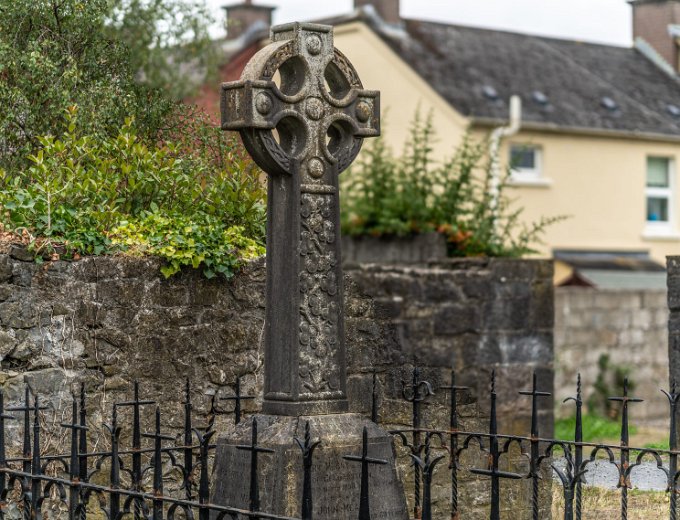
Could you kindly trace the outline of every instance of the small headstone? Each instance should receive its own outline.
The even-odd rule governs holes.
[[[373,519],[407,520],[408,515],[402,486],[397,477],[392,436],[367,419],[347,412],[343,295],[340,241],[338,177],[357,156],[364,138],[379,135],[379,92],[364,89],[355,70],[345,56],[334,48],[332,26],[295,23],[272,28],[272,43],[257,53],[247,65],[240,81],[222,85],[222,129],[239,131],[247,149],[259,166],[268,174],[267,285],[264,349],[264,415],[257,417],[257,484],[261,491],[258,501],[263,512],[282,515],[300,516],[303,478],[303,458],[295,439],[303,438],[307,421],[311,436],[322,441],[313,454],[312,474],[313,518],[327,520],[345,520],[359,518],[362,465],[352,462],[363,453],[365,428],[370,460],[386,461],[369,467],[370,514]],[[217,442],[215,503],[246,509],[253,503],[251,469],[254,440],[250,419]],[[280,83],[274,83],[278,71]]]

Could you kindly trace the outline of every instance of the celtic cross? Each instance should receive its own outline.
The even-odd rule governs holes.
[[[356,158],[365,137],[379,136],[379,92],[364,90],[354,68],[344,55],[334,48],[332,28],[324,25],[293,23],[272,28],[272,43],[258,52],[245,67],[240,81],[224,84],[222,88],[222,129],[239,131],[246,148],[258,165],[268,174],[267,291],[264,349],[265,361],[265,390],[264,413],[279,415],[307,415],[343,412],[347,410],[342,281],[339,218],[338,176]]]

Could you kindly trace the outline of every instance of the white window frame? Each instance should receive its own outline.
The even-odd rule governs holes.
[[[550,181],[544,177],[544,152],[542,147],[534,144],[520,143],[509,143],[508,152],[508,162],[510,169],[510,183],[514,185],[529,185],[546,186],[550,184]],[[534,154],[534,168],[521,168],[512,164],[513,149],[533,150]]]
[[[675,220],[676,163],[674,157],[661,155],[647,155],[645,161],[645,226],[644,237],[652,239],[657,238],[679,238],[680,236],[677,231]],[[668,161],[668,187],[663,188],[647,186],[648,168],[648,159],[663,159]],[[648,202],[648,198],[665,198],[668,202],[668,221],[653,221],[647,220]]]

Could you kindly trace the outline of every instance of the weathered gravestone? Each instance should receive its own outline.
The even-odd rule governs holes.
[[[308,421],[312,438],[322,440],[314,452],[312,468],[313,518],[328,520],[358,519],[362,465],[355,462],[362,451],[362,433],[366,427],[368,438],[368,457],[388,462],[369,467],[370,518],[397,520],[408,519],[404,494],[397,476],[391,436],[369,420],[347,412],[342,279],[339,218],[338,175],[349,166],[360,150],[363,138],[379,135],[379,92],[364,90],[353,65],[333,46],[332,27],[298,23],[274,27],[271,44],[257,53],[247,65],[240,81],[223,85],[222,112],[223,130],[238,130],[249,153],[268,174],[267,291],[264,348],[265,363],[263,416],[258,416],[258,446],[254,452],[251,421],[219,440],[216,458],[217,485],[213,493],[213,502],[248,509],[253,503],[250,469],[252,460],[258,459],[259,509],[263,512],[296,516],[300,515],[302,491],[302,455],[294,440],[305,436],[305,426]],[[280,86],[272,80],[279,71]]]

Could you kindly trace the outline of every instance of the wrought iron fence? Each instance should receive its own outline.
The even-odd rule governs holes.
[[[449,510],[451,519],[458,520],[461,516],[458,491],[461,471],[489,478],[490,520],[499,520],[501,516],[501,486],[503,481],[531,480],[530,516],[531,520],[540,520],[540,510],[551,505],[541,502],[539,483],[544,477],[541,470],[552,472],[564,498],[563,519],[568,520],[580,520],[585,512],[583,502],[584,478],[591,464],[599,459],[606,461],[617,471],[620,499],[620,520],[627,520],[631,485],[631,473],[646,461],[652,461],[658,470],[664,473],[667,484],[666,492],[670,494],[668,517],[672,520],[677,519],[678,477],[677,413],[680,396],[674,383],[670,392],[661,390],[668,400],[670,407],[669,450],[630,447],[629,405],[643,400],[629,396],[628,381],[624,381],[622,395],[608,398],[612,402],[620,403],[620,441],[618,445],[583,442],[583,402],[580,374],[577,383],[576,394],[564,402],[574,401],[575,409],[574,439],[570,440],[542,438],[539,431],[538,399],[551,395],[538,389],[535,374],[532,388],[517,392],[531,398],[531,426],[527,436],[501,434],[498,430],[496,375],[492,373],[489,395],[490,403],[488,432],[472,432],[459,430],[458,396],[470,388],[456,385],[455,373],[451,372],[451,384],[440,388],[449,393],[449,424],[447,429],[429,429],[421,424],[421,406],[435,394],[431,384],[421,378],[416,367],[411,381],[403,384],[403,397],[412,403],[412,428],[390,431],[408,450],[413,462],[411,478],[413,483],[413,517],[425,520],[432,520],[432,484],[435,471],[449,471],[450,487]],[[526,459],[528,470],[514,472],[501,470],[502,459],[507,456],[514,445]],[[462,468],[461,458],[465,452],[474,448],[483,453],[487,462],[484,467]],[[553,458],[557,452],[564,461],[564,466],[555,465]],[[439,462],[449,462],[447,467]],[[375,409],[372,416],[377,417]]]
[[[159,405],[155,407],[155,430],[151,433],[142,433],[142,409],[156,402],[140,399],[139,385],[135,382],[132,400],[113,404],[110,423],[105,425],[110,435],[110,449],[105,451],[88,451],[86,397],[84,385],[72,402],[71,422],[59,425],[71,431],[69,454],[45,455],[41,454],[41,408],[38,396],[32,396],[27,387],[23,405],[4,408],[4,397],[0,392],[0,519],[19,516],[25,519],[39,519],[44,516],[83,520],[90,515],[103,516],[110,520],[125,518],[158,520],[179,518],[207,520],[231,519],[298,520],[294,518],[257,511],[259,492],[257,485],[257,471],[252,472],[255,485],[251,485],[250,510],[210,504],[210,489],[211,453],[216,447],[211,442],[215,434],[214,419],[217,412],[213,397],[210,418],[204,427],[195,427],[192,418],[193,406],[189,384],[185,389],[183,442],[175,443],[175,437],[161,433],[161,414]],[[7,458],[6,421],[23,418],[23,453],[21,457]],[[123,447],[119,417],[120,408],[131,408],[132,428],[129,446]],[[169,494],[164,487],[164,461],[168,461],[179,476],[175,491]],[[235,419],[240,421],[240,401],[245,398],[237,391]],[[257,449],[257,426],[254,422],[252,444],[244,449]],[[301,442],[301,449],[309,448],[308,437]],[[18,515],[9,510],[10,504],[15,504]],[[11,412],[20,413],[20,417],[12,416]],[[108,475],[103,474],[108,467]]]
[[[230,476],[250,479],[249,510],[210,504],[210,477],[215,434],[216,398],[212,397],[209,416],[204,426],[195,426],[189,383],[185,390],[183,430],[178,437],[162,434],[160,407],[152,401],[140,399],[139,385],[134,385],[131,400],[113,404],[108,430],[110,448],[89,451],[85,387],[73,399],[69,421],[60,424],[69,434],[70,450],[60,454],[43,453],[40,442],[44,434],[40,418],[47,410],[27,388],[22,405],[7,408],[0,392],[0,519],[56,517],[81,520],[92,514],[110,519],[159,519],[242,520],[248,519],[311,520],[313,515],[312,490],[313,452],[318,443],[307,425],[303,439],[296,439],[300,452],[300,470],[303,480],[300,517],[287,517],[259,511],[260,497],[257,454],[267,450],[258,445],[256,416],[252,420],[251,444],[239,447],[252,453],[249,475]],[[498,432],[496,377],[491,376],[488,432],[468,432],[460,430],[459,395],[470,390],[457,384],[453,372],[450,384],[439,389],[447,393],[449,423],[445,429],[432,429],[423,424],[421,407],[436,394],[433,388],[415,368],[409,381],[403,383],[403,398],[411,404],[411,426],[391,431],[397,444],[407,450],[412,462],[410,472],[406,477],[412,485],[412,517],[424,520],[434,519],[433,478],[444,479],[448,495],[439,512],[454,520],[461,518],[459,486],[463,471],[488,480],[489,519],[500,520],[504,481],[531,481],[530,517],[535,520],[547,504],[541,502],[540,483],[547,470],[552,471],[564,497],[564,520],[580,519],[584,513],[583,500],[584,476],[593,462],[601,457],[615,468],[619,477],[620,519],[627,519],[631,472],[649,459],[666,475],[670,520],[677,519],[678,461],[676,413],[680,396],[675,387],[665,394],[670,404],[669,450],[629,447],[629,405],[641,401],[629,396],[626,384],[620,397],[609,398],[621,405],[621,434],[618,446],[583,442],[583,405],[580,380],[574,398],[576,423],[573,441],[542,438],[539,431],[538,399],[550,395],[538,389],[535,376],[532,387],[518,393],[531,398],[531,428],[527,436],[507,435]],[[380,462],[370,457],[370,446],[365,431],[361,454],[347,454],[344,459],[360,462],[361,486],[356,498],[359,507],[358,520],[370,520],[370,485],[368,464]],[[14,420],[22,422],[22,456],[7,457],[7,423]],[[518,450],[526,460],[526,470],[502,470],[512,449]],[[484,454],[484,464],[466,469],[460,462],[469,450]],[[142,434],[142,418],[155,404],[154,431]],[[237,384],[234,411],[235,423],[241,420],[241,401],[252,397],[242,395]],[[131,435],[121,440],[121,413],[130,416]],[[164,466],[171,466],[177,476],[172,487],[164,482]],[[379,419],[376,379],[374,375],[372,420]],[[552,456],[558,452],[564,460],[563,466],[554,465]]]

